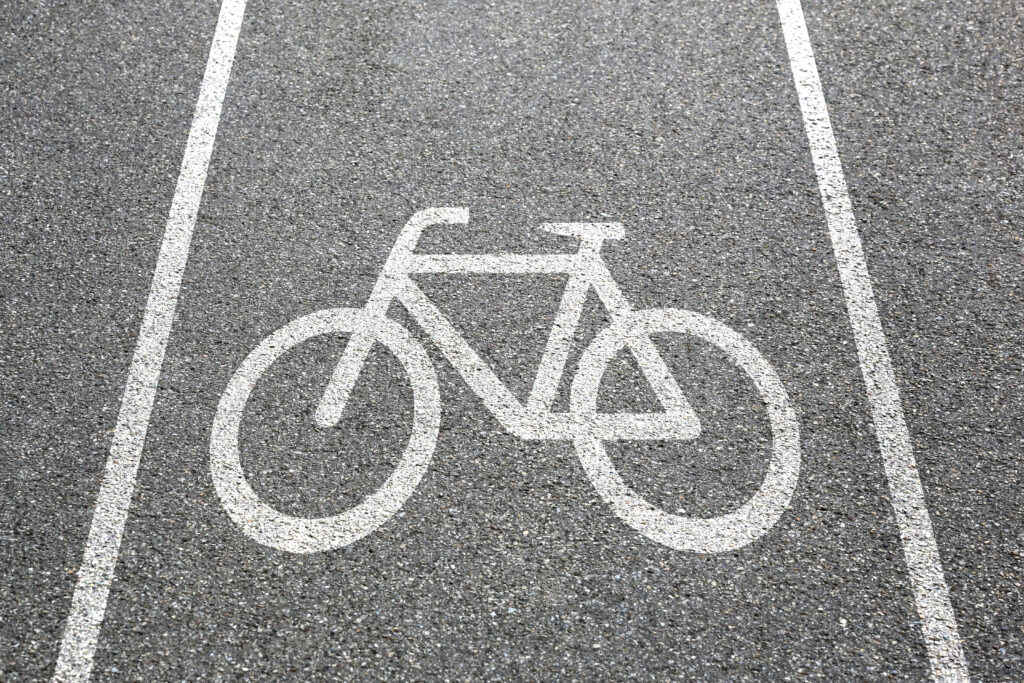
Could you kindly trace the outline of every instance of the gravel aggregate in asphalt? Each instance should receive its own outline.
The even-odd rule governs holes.
[[[248,7],[94,669],[97,680],[234,678],[649,679],[924,678],[928,664],[775,7],[772,3],[686,4],[603,2],[577,6],[539,0],[519,3],[261,3]],[[408,313],[396,305],[389,314],[422,341],[437,369],[444,414],[431,468],[401,512],[361,542],[322,554],[294,555],[258,545],[239,531],[219,503],[209,470],[210,429],[221,393],[241,361],[268,334],[306,312],[364,304],[400,229],[414,211],[432,206],[468,206],[469,226],[428,230],[419,248],[426,252],[562,252],[576,242],[535,230],[546,221],[621,221],[627,238],[601,249],[613,276],[635,308],[685,307],[719,319],[751,340],[778,372],[799,417],[803,462],[792,505],[768,535],[739,551],[705,556],[656,545],[623,523],[597,495],[569,442],[516,440],[491,416]],[[1013,3],[808,2],[805,8],[971,674],[978,680],[1019,679],[1024,648],[1020,545],[1022,261],[1022,15]],[[2,438],[0,527],[6,546],[0,591],[0,671],[7,680],[37,680],[52,672],[215,20],[217,3],[155,3],[142,7],[11,4],[0,11],[2,198]],[[310,419],[345,339],[317,338],[288,353],[259,381],[243,422],[242,464],[260,498],[290,515],[321,516],[348,509],[386,480],[410,435],[411,385],[393,356],[375,347],[340,426],[318,430]],[[671,513],[713,516],[738,507],[764,479],[771,434],[758,392],[719,350],[693,339],[663,334],[655,340],[704,424],[700,439],[687,443],[620,443],[608,448],[626,483]],[[519,398],[528,394],[565,278],[424,275],[416,281]],[[601,383],[602,411],[651,409],[635,364],[623,355]],[[591,295],[568,364],[570,373],[608,315]],[[566,408],[570,382],[564,381],[554,404]]]

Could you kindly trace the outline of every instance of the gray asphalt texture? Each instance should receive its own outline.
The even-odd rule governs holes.
[[[247,12],[93,673],[98,680],[279,679],[923,679],[928,665],[774,3],[703,3],[256,3]],[[505,432],[402,310],[391,313],[425,343],[439,372],[444,415],[432,467],[401,513],[367,538],[345,549],[301,557],[262,547],[240,533],[218,503],[208,468],[210,426],[219,396],[242,359],[265,336],[305,312],[364,303],[397,232],[414,211],[431,206],[469,206],[469,227],[426,234],[423,251],[563,252],[575,244],[534,229],[547,221],[622,221],[628,236],[602,252],[634,307],[680,307],[711,315],[743,333],[774,364],[799,414],[804,465],[792,506],[767,536],[738,552],[703,556],[660,547],[624,525],[592,489],[569,443],[520,441]],[[1022,351],[1024,335],[1024,132],[1024,18],[1017,3],[808,2],[804,5],[971,675],[977,680],[1016,680],[1024,674]],[[52,672],[217,13],[217,2],[155,2],[143,6],[7,3],[0,10],[1,442],[0,678],[42,680]],[[260,496],[283,511],[317,517],[346,509],[382,483],[408,439],[412,393],[396,361],[377,348],[340,426],[319,431],[309,419],[345,338],[312,340],[281,360],[257,387],[243,430],[244,467]],[[758,393],[719,352],[691,339],[657,339],[706,427],[700,439],[686,444],[618,444],[612,450],[624,480],[670,511],[714,516],[742,504],[763,478],[770,435]],[[529,389],[563,282],[545,277],[421,277],[425,290],[520,397]],[[643,408],[650,399],[624,360],[602,384],[602,410]],[[601,307],[591,300],[578,339],[580,350],[604,324]]]

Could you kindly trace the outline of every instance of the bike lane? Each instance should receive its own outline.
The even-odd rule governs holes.
[[[840,141],[849,180],[894,357],[914,443],[971,673],[978,680],[1012,680],[1019,677],[1024,648],[1020,505],[1023,439],[1020,340],[1024,326],[1024,261],[1019,220],[1024,202],[1021,161],[1022,137],[1018,114],[1024,94],[1019,46],[1024,30],[1019,5],[999,2],[977,7],[955,3],[931,3],[927,8],[894,3],[866,6],[843,3],[807,3],[812,32],[820,36],[819,62],[837,130],[848,131]]]
[[[740,676],[925,675],[928,667],[861,378],[775,6],[749,2],[723,14],[691,5],[656,15],[649,6],[593,6],[584,11],[543,3],[517,8],[361,6],[319,10],[254,3],[247,11],[181,298],[96,661],[97,674],[161,678],[236,675],[603,677],[736,674]],[[505,433],[435,351],[444,414],[433,465],[403,511],[366,539],[339,551],[301,556],[269,550],[241,535],[220,506],[209,475],[208,436],[219,394],[242,359],[266,335],[303,313],[364,303],[400,228],[415,210],[432,206],[468,206],[469,228],[432,231],[424,249],[554,251],[572,244],[536,232],[539,222],[589,220],[624,222],[628,238],[603,250],[613,275],[636,308],[681,307],[711,315],[743,333],[775,365],[801,419],[803,467],[791,508],[766,536],[740,551],[713,556],[678,552],[656,545],[627,528],[597,496],[567,443],[518,441]],[[323,515],[349,508],[384,480],[408,437],[411,403],[407,383],[393,360],[375,355],[352,412],[338,430],[315,430],[310,416],[342,343],[322,339],[283,362],[257,387],[242,460],[259,495],[292,514]],[[668,447],[617,445],[614,457],[628,483],[660,506],[710,516],[742,504],[764,476],[768,428],[757,393],[712,348],[672,339],[659,342],[706,427],[701,441]],[[560,292],[558,279],[429,278],[423,287],[505,377],[531,377]],[[606,407],[640,400],[626,377],[606,384]],[[582,344],[600,327],[600,312],[592,305],[579,336]]]

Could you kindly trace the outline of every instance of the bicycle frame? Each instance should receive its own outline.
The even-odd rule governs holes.
[[[700,433],[699,421],[648,335],[631,333],[629,325],[633,311],[599,253],[604,240],[624,237],[623,227],[617,223],[561,223],[541,225],[546,231],[581,239],[576,253],[552,254],[415,254],[415,249],[424,229],[435,224],[467,225],[469,212],[463,208],[435,208],[415,213],[400,233],[364,309],[368,316],[383,318],[394,299],[404,306],[499,422],[512,434],[523,439],[574,439],[583,429],[588,436],[606,440],[635,439],[693,439]],[[529,396],[525,404],[516,398],[412,279],[412,274],[561,274],[569,277]],[[565,371],[565,367],[589,289],[593,288],[611,316],[613,328],[621,330],[623,345],[629,347],[666,412],[659,413],[555,413],[551,407]],[[373,335],[356,333],[352,336],[332,376],[315,416],[322,427],[336,424],[373,342]]]

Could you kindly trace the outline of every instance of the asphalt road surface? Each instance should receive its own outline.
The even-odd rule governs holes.
[[[10,1],[0,6],[0,426],[0,678],[7,680],[441,679],[1020,680],[1024,674],[1024,492],[1024,223],[1024,16],[1017,2],[696,2],[248,2],[57,3]],[[645,436],[641,420],[667,408],[661,367],[699,421],[700,434]],[[428,260],[401,250],[409,221],[438,206],[465,209],[469,218],[425,225],[413,253],[505,256]],[[360,370],[339,422],[322,427],[317,412],[339,366]],[[621,224],[622,237],[598,244],[575,238],[538,229],[543,223]],[[433,271],[381,279],[386,262]],[[302,318],[326,309],[361,309],[345,318]],[[576,264],[539,274],[516,264]],[[412,303],[391,301],[399,280]],[[372,346],[348,366],[360,338]],[[536,428],[537,414],[563,427]]]

